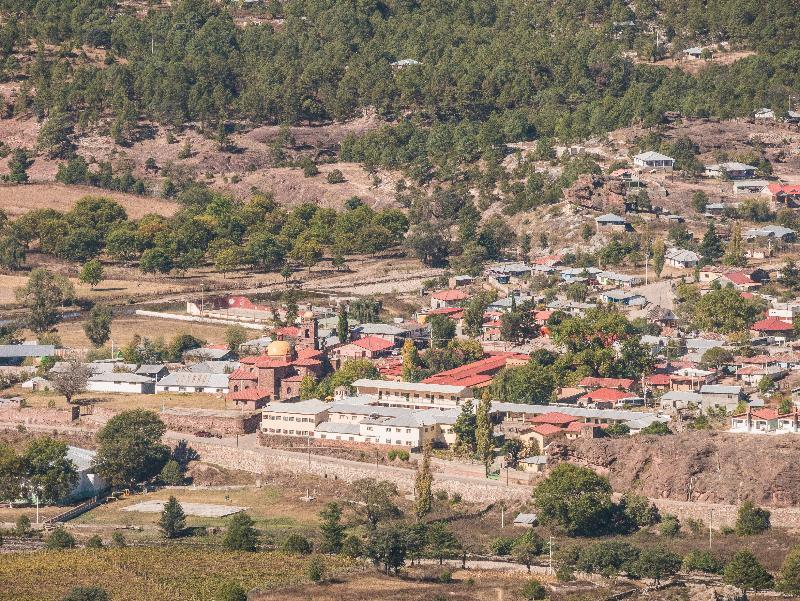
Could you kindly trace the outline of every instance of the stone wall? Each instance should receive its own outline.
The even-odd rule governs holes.
[[[23,425],[60,426],[71,425],[78,419],[80,412],[80,407],[74,406],[68,409],[42,408],[24,408],[12,407],[0,409],[0,422],[15,423]]]
[[[158,414],[169,430],[186,433],[192,433],[200,431],[206,431],[216,435],[229,436],[253,433],[259,429],[261,421],[261,412],[215,411],[167,409]]]
[[[312,455],[311,463],[305,455],[272,449],[240,449],[210,444],[193,442],[191,446],[198,451],[201,460],[209,463],[259,474],[282,473],[307,474],[351,482],[363,478],[376,478],[394,483],[403,494],[413,493],[415,471],[408,469],[376,465]],[[491,503],[503,500],[525,501],[530,497],[531,487],[508,486],[492,481],[484,482],[434,474],[433,489],[442,489],[451,494],[460,494],[465,500],[484,503]]]
[[[699,502],[681,501],[666,499],[652,499],[653,503],[657,506],[662,515],[667,514],[677,515],[680,520],[693,519],[701,521],[707,526],[711,519],[713,510],[713,526],[714,530],[724,527],[733,527],[736,521],[738,509],[737,505],[707,503]],[[766,508],[771,512],[771,525],[777,527],[796,528],[800,521],[800,507],[770,507]]]

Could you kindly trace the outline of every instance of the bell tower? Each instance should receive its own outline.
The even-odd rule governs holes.
[[[318,350],[319,346],[318,335],[318,322],[312,311],[308,310],[302,314],[300,326],[300,332],[295,345],[297,349],[311,349]]]

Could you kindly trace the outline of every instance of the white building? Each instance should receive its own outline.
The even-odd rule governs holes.
[[[71,491],[68,500],[73,502],[78,501],[96,496],[100,494],[108,488],[107,484],[100,476],[96,474],[93,465],[94,459],[96,455],[96,451],[70,446],[67,449],[66,458],[72,461],[76,468],[78,475],[78,479]]]
[[[225,373],[216,374],[212,373],[195,373],[188,371],[180,371],[171,373],[163,378],[155,384],[155,389],[157,393],[162,392],[183,392],[196,393],[225,394],[229,392],[228,387],[229,375]]]
[[[120,393],[141,394],[153,394],[155,391],[155,382],[152,378],[138,374],[126,372],[108,372],[92,375],[89,379],[87,385],[87,390],[94,392]]]
[[[665,265],[675,268],[693,268],[700,262],[700,256],[696,253],[689,250],[678,248],[669,248],[665,254]]]
[[[666,169],[670,170],[674,168],[675,159],[660,153],[653,151],[648,151],[635,155],[633,158],[634,165],[641,168],[656,169]]]
[[[377,402],[384,405],[419,409],[428,408],[450,408],[457,407],[462,399],[473,398],[471,387],[449,385],[377,380],[360,379],[352,383],[359,395],[373,395],[377,397]]]

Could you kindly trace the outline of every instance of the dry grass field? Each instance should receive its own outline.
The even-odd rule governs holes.
[[[178,204],[167,200],[122,193],[85,186],[68,186],[56,183],[44,183],[19,186],[0,185],[0,209],[4,210],[12,219],[35,209],[52,208],[61,211],[69,211],[78,199],[89,195],[108,197],[117,201],[126,211],[130,218],[138,219],[149,213],[154,213],[167,217],[171,216],[178,210]]]
[[[95,392],[85,392],[74,396],[75,402],[86,404],[92,403],[104,408],[117,411],[132,409],[138,409],[159,410],[165,407],[211,409],[221,410],[232,407],[226,405],[223,395],[196,393],[163,393],[144,395],[101,393]],[[52,407],[64,409],[68,407],[64,397],[52,392],[24,390],[17,386],[4,390],[3,394],[13,395],[19,394],[24,396],[28,405],[32,407]]]
[[[116,347],[125,346],[136,334],[153,339],[162,338],[167,342],[176,335],[186,333],[206,341],[210,344],[223,344],[225,340],[225,331],[227,326],[222,325],[188,322],[131,315],[114,317],[111,327],[111,337]],[[64,346],[71,348],[86,348],[92,346],[83,331],[84,321],[69,321],[58,324],[58,332]],[[248,331],[250,336],[254,338],[260,334],[257,330]],[[26,332],[26,336],[32,336],[32,333]]]

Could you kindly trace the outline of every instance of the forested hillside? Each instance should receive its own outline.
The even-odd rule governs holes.
[[[238,28],[227,7],[204,0],[183,0],[172,7],[153,7],[138,13],[111,0],[3,0],[0,51],[3,78],[17,77],[21,68],[26,74],[25,93],[9,111],[24,111],[29,103],[38,115],[64,111],[83,128],[109,112],[116,117],[119,137],[124,138],[140,115],[171,124],[247,119],[257,122],[295,122],[350,118],[369,105],[387,117],[409,116],[437,122],[480,122],[472,144],[480,145],[541,135],[578,138],[638,121],[655,122],[666,109],[725,117],[743,114],[763,104],[785,107],[787,91],[797,83],[800,58],[800,17],[793,3],[782,0],[640,0],[627,4],[618,0],[372,1],[296,0],[257,6],[265,22]],[[729,42],[733,47],[757,50],[759,54],[729,67],[709,68],[698,77],[633,62],[631,50],[646,60],[666,50],[705,42]],[[79,46],[107,49],[100,65],[74,60]],[[32,43],[39,46],[35,59],[20,66],[17,53]],[[391,63],[405,58],[422,63],[393,70]],[[45,53],[44,45],[59,45],[59,53]]]

